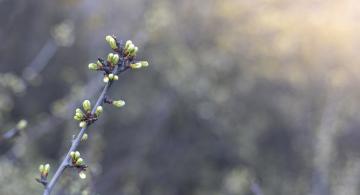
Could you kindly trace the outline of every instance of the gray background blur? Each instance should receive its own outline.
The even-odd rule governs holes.
[[[38,169],[40,164],[51,164],[49,179],[51,179],[71,144],[71,136],[79,132],[78,122],[73,119],[75,109],[82,106],[82,100],[89,99],[94,105],[104,85],[100,72],[90,71],[86,66],[91,62],[96,62],[98,57],[106,58],[112,50],[105,40],[105,35],[114,34],[120,39],[131,40],[139,49],[137,60],[148,60],[150,67],[123,72],[108,94],[113,99],[127,102],[123,109],[105,104],[103,116],[87,130],[89,138],[78,147],[85,164],[90,165],[86,180],[80,180],[75,170],[64,170],[52,194],[120,194],[181,195],[252,194],[250,188],[251,182],[258,181],[265,195],[293,195],[359,194],[360,162],[360,114],[359,66],[360,56],[360,4],[355,0],[336,1],[234,0],[182,0],[127,1],[91,0],[0,0],[0,134],[6,134],[20,119],[27,119],[29,124],[21,135],[0,145],[0,194],[41,194],[44,187],[33,179],[40,177]]]

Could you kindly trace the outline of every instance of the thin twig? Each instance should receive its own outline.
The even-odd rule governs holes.
[[[341,90],[334,90],[329,93],[327,99],[325,103],[323,112],[321,118],[319,129],[317,130],[316,141],[314,151],[313,171],[312,176],[312,194],[317,195],[325,195],[329,194],[329,169],[331,161],[332,151],[334,147],[334,140],[336,135],[338,119],[339,119],[339,112],[341,107],[342,99],[343,94]]]
[[[2,136],[0,138],[0,144],[6,141],[7,140],[8,140],[18,135],[19,135],[20,130],[16,128],[14,128]]]
[[[256,178],[255,180],[251,182],[250,190],[251,188],[251,190],[254,194],[255,195],[263,195],[262,191],[260,187],[259,182]]]

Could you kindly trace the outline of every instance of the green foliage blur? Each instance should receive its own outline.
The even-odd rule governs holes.
[[[131,40],[139,49],[136,59],[149,61],[149,67],[123,72],[110,90],[109,96],[114,100],[124,100],[127,104],[121,108],[104,104],[104,111],[97,122],[87,130],[89,138],[81,143],[78,149],[88,167],[87,180],[80,180],[75,170],[69,169],[64,171],[54,189],[52,194],[66,194],[183,195],[251,195],[250,184],[257,179],[264,194],[269,195],[290,194],[294,195],[313,194],[359,194],[360,156],[358,149],[360,145],[360,103],[359,76],[360,8],[356,0],[334,1],[236,0],[130,1],[62,0],[48,1],[0,0],[0,136],[9,131],[22,119],[28,120],[28,126],[19,136],[0,144],[0,194],[41,194],[44,187],[33,179],[41,177],[38,168],[40,164],[50,164],[49,182],[70,147],[72,135],[77,135],[80,129],[73,118],[76,108],[81,107],[83,100],[88,99],[94,104],[105,85],[102,81],[102,73],[89,70],[86,65],[96,62],[98,57],[105,59],[112,50],[104,38],[111,33],[124,41]]]

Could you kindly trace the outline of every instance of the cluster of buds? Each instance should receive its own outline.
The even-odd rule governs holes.
[[[118,80],[118,75],[115,75],[112,73],[119,60],[119,55],[117,54],[110,53],[108,56],[106,63],[103,59],[99,58],[97,64],[91,63],[88,65],[89,69],[94,70],[101,70],[105,71],[105,75],[103,81],[108,84],[109,80],[114,80],[114,81]]]
[[[136,58],[136,54],[138,51],[138,47],[137,47],[133,44],[131,40],[128,40],[125,44],[124,49],[122,40],[118,41],[115,35],[107,35],[106,38],[113,50],[117,52],[119,54],[116,54],[110,53],[106,61],[100,58],[98,58],[98,60],[97,64],[93,63],[89,63],[89,69],[93,70],[104,71],[104,78],[103,80],[106,84],[110,81],[114,81],[118,80],[118,73],[114,73],[113,71],[115,67],[118,63],[120,59],[125,63],[127,68],[129,68],[138,69],[142,67],[146,67],[149,65],[147,61],[134,61],[135,56]]]
[[[110,36],[112,35],[110,35],[106,36],[107,43],[108,42],[109,42],[111,47],[114,51],[118,51],[118,46],[116,38],[116,36],[114,35]]]
[[[36,178],[35,180],[39,182],[40,183],[42,183],[45,187],[47,184],[47,180],[46,182],[48,174],[48,173],[50,169],[50,165],[48,164],[47,163],[44,167],[44,165],[40,165],[39,168],[39,170],[41,174],[41,179]]]
[[[125,49],[124,53],[131,58],[135,58],[136,56],[137,50],[138,52],[138,47],[135,47],[131,40],[128,40],[125,45]],[[142,67],[147,67],[149,65],[147,61],[137,61],[139,62],[131,63],[129,66],[129,67],[134,69],[138,69]]]
[[[109,80],[114,80],[114,81],[118,80],[118,75],[112,73],[119,60],[119,55],[117,54],[110,53],[107,58],[106,63],[102,58],[98,58],[97,64],[93,63],[90,63],[88,67],[89,67],[90,70],[97,70],[106,72],[103,74],[105,75],[103,81],[108,84]]]
[[[73,166],[78,169],[79,176],[81,179],[85,179],[86,178],[86,174],[82,171],[86,171],[86,167],[87,168],[89,167],[86,165],[82,165],[83,161],[82,157],[81,159],[80,156],[80,152],[76,151],[77,152],[73,151],[70,153],[71,161],[72,166]]]
[[[91,124],[95,122],[96,121],[98,116],[102,113],[103,109],[101,106],[98,106],[94,114],[92,116],[91,111],[91,105],[89,100],[85,100],[83,103],[84,111],[85,109],[85,114],[80,110],[82,109],[77,108],[75,114],[74,119],[82,122],[79,123],[79,127],[81,127],[81,128],[87,125],[87,124]]]
[[[138,50],[138,47],[137,47],[133,44],[131,40],[128,40],[125,45],[125,55],[127,55],[131,57],[135,57]]]

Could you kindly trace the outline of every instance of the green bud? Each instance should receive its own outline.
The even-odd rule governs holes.
[[[132,41],[130,40],[128,40],[125,45],[125,49],[126,51],[129,47],[131,43],[132,45]]]
[[[118,107],[123,107],[125,104],[125,102],[121,100],[117,101],[114,101],[113,104],[114,105]]]
[[[147,61],[140,61],[140,62],[142,66],[143,67],[147,67],[149,65]]]
[[[76,151],[75,154],[75,155],[74,159],[77,160],[80,158],[80,152]]]
[[[109,35],[107,36],[106,37],[106,41],[110,43],[110,40],[114,38],[110,35]]]
[[[82,157],[81,159],[80,157],[76,162],[77,165],[81,165],[83,161]]]
[[[129,53],[131,53],[134,49],[135,48],[134,44],[130,44],[128,48],[125,50]]]
[[[44,165],[40,165],[39,168],[40,173],[42,174],[44,171]]]
[[[114,80],[117,81],[118,79],[118,75],[114,75]]]
[[[98,106],[95,112],[95,114],[99,115],[98,116],[102,113],[103,109],[102,106]]]
[[[116,49],[117,47],[116,42],[114,38],[111,38],[110,40],[110,44],[112,49]]]
[[[81,119],[83,118],[83,114],[79,113],[76,113],[76,116]]]
[[[130,56],[134,56],[137,52],[138,51],[138,47],[136,47],[132,50],[134,51],[131,51]]]
[[[83,111],[82,113],[81,109],[77,108],[76,111],[76,113],[79,113],[83,115]]]
[[[109,76],[108,76],[110,80],[113,80],[114,76],[114,74],[109,74]]]
[[[87,140],[88,136],[86,133],[85,133],[82,138],[83,142],[85,140]]]
[[[24,127],[25,129],[27,125],[27,121],[23,119],[24,120],[20,120],[17,125],[17,129],[20,130],[24,129]]]
[[[111,62],[113,58],[114,54],[112,53],[111,52],[108,56],[107,61]]]
[[[86,126],[86,122],[84,121],[83,121],[79,123],[79,127],[83,128],[84,127]]]
[[[119,59],[119,55],[117,54],[116,53],[113,57],[111,63],[112,61],[112,64],[116,65],[118,63]]]
[[[97,70],[98,66],[96,64],[92,63],[91,62],[88,66],[90,70]]]
[[[103,80],[104,83],[108,83],[109,81],[109,77],[107,76],[105,76]]]
[[[91,109],[91,105],[89,100],[85,100],[83,103],[83,107],[85,111],[87,111]]]
[[[50,169],[50,165],[48,164],[46,164],[44,168],[44,172],[42,173],[47,174],[48,173]]]
[[[77,116],[74,116],[74,119],[78,121],[81,121],[82,117],[81,118]]]
[[[70,157],[73,159],[75,159],[75,152],[73,151],[71,152],[70,153]]]
[[[81,179],[85,179],[86,178],[86,174],[84,172],[80,172],[79,175],[79,176]]]
[[[101,62],[98,60],[97,63],[99,66],[103,66]]]
[[[131,64],[130,67],[134,69],[138,69],[142,67],[142,64],[140,63],[134,63],[136,64]]]

